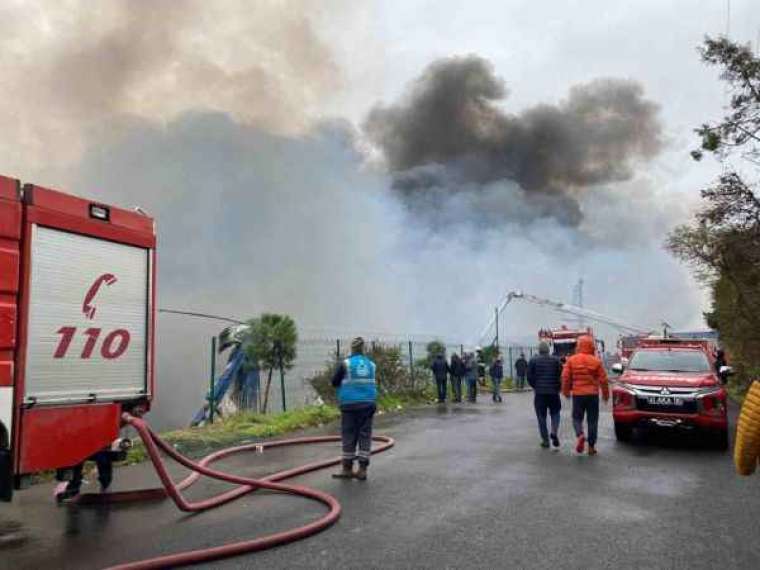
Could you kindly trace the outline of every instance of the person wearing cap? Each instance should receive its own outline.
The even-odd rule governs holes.
[[[358,336],[351,341],[351,355],[338,366],[332,378],[332,385],[336,388],[341,414],[342,458],[342,469],[332,477],[343,479],[349,479],[354,477],[360,480],[366,480],[371,451],[372,423],[376,408],[377,391],[376,382],[376,364],[364,354],[364,340]],[[354,474],[353,463],[358,458],[358,471]]]
[[[534,391],[534,406],[537,418],[542,448],[550,448],[549,438],[556,451],[560,444],[558,437],[560,418],[561,402],[560,397],[562,366],[558,358],[549,354],[549,344],[543,341],[539,345],[539,354],[531,358],[527,366],[527,379],[528,383]],[[549,413],[551,424],[551,433],[547,428],[547,412]]]
[[[591,336],[583,335],[578,340],[576,353],[566,359],[562,374],[562,392],[568,399],[572,394],[572,415],[575,432],[577,437],[576,452],[583,453],[588,442],[588,455],[597,455],[596,446],[599,412],[599,396],[600,390],[605,403],[609,398],[609,391],[607,374],[601,361],[595,354],[594,340]],[[584,415],[587,419],[588,437],[583,429]]]

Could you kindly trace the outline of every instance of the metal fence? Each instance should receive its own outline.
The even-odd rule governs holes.
[[[319,399],[308,380],[328,368],[336,366],[339,359],[347,357],[350,351],[350,338],[301,339],[297,346],[297,357],[292,368],[286,371],[284,377],[284,391],[285,401],[283,406],[280,372],[275,370],[271,383],[268,410],[275,412],[287,409],[295,409],[316,403]],[[402,362],[410,371],[420,377],[420,362],[428,357],[427,347],[430,341],[389,339],[367,339],[370,348],[375,344],[397,348],[400,353]],[[506,345],[499,345],[499,351],[504,361],[505,377],[514,377],[514,363],[522,353],[528,360],[538,351],[536,346]],[[468,348],[466,344],[444,343],[447,359],[455,352],[461,354]],[[262,370],[260,382],[263,390],[267,380],[267,372]],[[223,369],[223,363],[218,363],[217,368],[217,378]],[[431,380],[426,374],[424,380]],[[424,379],[417,377],[417,382]]]
[[[211,378],[211,338],[220,331],[218,323],[181,319],[160,318],[157,342],[157,395],[151,420],[158,429],[173,429],[187,426],[195,414],[205,403],[209,390]],[[298,340],[296,358],[291,369],[286,371],[284,377],[285,406],[288,410],[301,408],[319,401],[308,379],[337,364],[337,357],[345,358],[349,353],[351,334],[339,337],[305,338]],[[427,345],[433,338],[406,338],[402,335],[373,338],[366,334],[367,342],[397,347],[405,365],[410,367],[427,357]],[[504,359],[506,377],[510,376],[514,368],[514,362],[522,350],[529,359],[536,347],[509,345],[499,347]],[[268,410],[278,412],[284,408],[279,372],[273,374]],[[213,378],[218,379],[227,364],[228,354],[224,353],[215,357]],[[448,358],[454,352],[461,352],[468,349],[468,344],[445,343]],[[267,378],[267,371],[261,371],[260,382],[263,391]]]

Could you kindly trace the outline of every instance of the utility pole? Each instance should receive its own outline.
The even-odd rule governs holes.
[[[208,401],[209,413],[208,412],[209,423],[213,424],[214,418],[214,413],[216,404],[214,396],[215,387],[216,359],[217,338],[215,335],[211,340],[211,349],[210,372],[210,381]]]
[[[573,304],[580,308],[584,308],[584,296],[583,292],[584,284],[584,280],[581,276],[576,284],[573,290]],[[582,315],[578,315],[577,324],[578,322],[578,329],[581,330],[585,327],[585,321]]]
[[[495,307],[495,342],[497,351],[498,353],[499,347],[499,311],[498,307]]]

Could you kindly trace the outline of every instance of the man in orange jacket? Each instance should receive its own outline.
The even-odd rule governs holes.
[[[608,379],[603,365],[600,359],[595,356],[594,342],[591,336],[584,335],[579,337],[576,353],[567,359],[562,374],[562,391],[566,399],[573,395],[572,417],[577,439],[576,452],[584,453],[586,441],[588,441],[588,455],[596,455],[596,446],[599,411],[599,394],[600,388],[605,402],[609,399]],[[588,430],[588,439],[583,430],[584,416],[587,416]]]

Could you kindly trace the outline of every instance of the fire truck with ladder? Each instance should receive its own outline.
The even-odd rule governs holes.
[[[10,501],[13,491],[24,487],[29,475],[46,470],[56,470],[60,476],[98,453],[119,453],[127,442],[119,438],[123,411],[139,417],[149,409],[154,391],[154,369],[156,237],[153,219],[142,213],[109,206],[31,184],[22,187],[18,180],[0,176],[0,498]]]
[[[555,356],[561,359],[565,359],[575,353],[578,340],[581,336],[590,336],[594,341],[594,345],[596,348],[597,356],[603,356],[605,352],[605,346],[603,341],[594,337],[593,330],[589,327],[582,329],[569,329],[566,325],[556,329],[540,329],[538,335],[539,341],[545,342],[549,345],[551,353]]]

